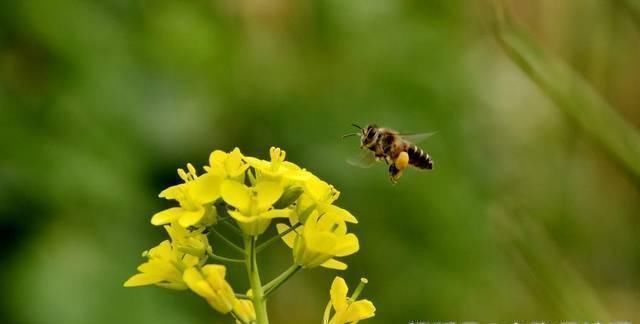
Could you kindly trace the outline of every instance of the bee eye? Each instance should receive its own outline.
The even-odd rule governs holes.
[[[368,140],[369,139],[372,139],[374,135],[375,132],[372,130],[370,130],[367,135]]]

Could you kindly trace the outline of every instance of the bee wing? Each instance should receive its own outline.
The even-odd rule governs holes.
[[[357,155],[349,158],[346,160],[348,164],[358,167],[364,168],[368,168],[374,165],[377,161],[375,156],[373,152],[366,150],[364,150]]]
[[[407,133],[405,134],[401,133],[400,136],[405,140],[411,143],[416,144],[417,144],[423,141],[437,133],[438,132],[430,132],[426,133]]]

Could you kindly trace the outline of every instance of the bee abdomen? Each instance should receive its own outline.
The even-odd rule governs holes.
[[[433,161],[428,153],[426,153],[421,149],[414,145],[411,145],[407,150],[409,157],[409,164],[410,164],[420,169],[433,169]]]

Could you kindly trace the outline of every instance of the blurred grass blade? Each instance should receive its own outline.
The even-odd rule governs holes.
[[[494,31],[499,43],[506,53],[542,90],[555,104],[561,110],[574,121],[593,139],[604,147],[608,152],[637,177],[640,178],[640,133],[611,107],[585,80],[562,61],[547,55],[525,34],[515,28],[499,10]]]

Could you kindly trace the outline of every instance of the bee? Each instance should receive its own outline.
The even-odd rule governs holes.
[[[368,167],[377,161],[383,160],[389,167],[389,176],[392,183],[396,183],[401,176],[404,170],[411,166],[413,166],[421,170],[433,170],[434,162],[430,155],[414,144],[429,137],[435,133],[406,134],[402,134],[392,129],[379,127],[374,124],[368,125],[363,128],[355,124],[351,124],[355,127],[359,129],[359,132],[343,135],[343,139],[350,136],[360,136],[360,149],[366,149],[360,157],[346,160],[348,163],[360,167]]]

